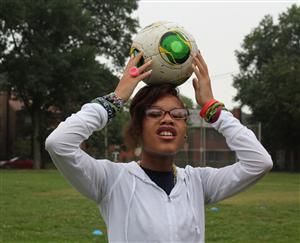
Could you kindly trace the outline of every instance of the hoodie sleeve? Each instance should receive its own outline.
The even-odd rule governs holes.
[[[273,164],[271,157],[258,140],[252,131],[241,124],[230,112],[223,111],[217,121],[211,125],[225,137],[228,147],[233,151],[235,151],[238,160],[235,164],[221,168],[212,168],[208,167],[202,168],[197,168],[196,170],[200,171],[201,179],[206,203],[214,203],[231,196],[242,191],[251,185],[255,183],[272,168]]]
[[[64,122],[61,122],[57,128],[50,134],[46,140],[45,145],[46,149],[49,153],[53,162],[68,182],[82,194],[96,202],[99,203],[103,197],[107,194],[119,173],[120,166],[117,164],[107,160],[97,160],[87,154],[80,148],[80,144],[90,136],[94,131],[102,129],[106,124],[108,119],[106,110],[99,104],[94,103],[90,103],[83,106],[81,110],[67,118]]]

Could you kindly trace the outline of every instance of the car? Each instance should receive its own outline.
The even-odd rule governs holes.
[[[6,168],[7,169],[33,169],[33,167],[34,163],[32,159],[28,159],[20,157],[15,157],[9,160],[6,160],[0,161],[0,168],[2,169]]]

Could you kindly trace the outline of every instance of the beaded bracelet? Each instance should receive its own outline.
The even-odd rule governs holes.
[[[108,122],[112,121],[111,120],[116,114],[118,112],[121,110],[124,104],[124,101],[120,98],[113,92],[109,94],[102,97],[95,98],[95,99],[90,102],[93,103],[97,103],[103,106],[103,108],[107,111],[108,117]]]
[[[124,101],[119,97],[117,96],[115,92],[112,92],[109,94],[102,97],[105,98],[107,100],[117,108],[117,111],[120,111],[124,105]]]

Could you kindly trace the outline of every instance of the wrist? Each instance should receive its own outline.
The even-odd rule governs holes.
[[[207,111],[211,106],[218,102],[218,101],[213,98],[207,101],[203,104],[199,114],[202,118],[204,118]]]
[[[103,106],[106,111],[107,111],[108,117],[108,122],[111,121],[111,120],[116,114],[118,112],[123,108],[124,102],[121,98],[116,95],[115,92],[113,92],[109,94],[102,97],[99,97],[91,101],[93,103],[97,103]]]
[[[107,101],[111,103],[116,110],[116,111],[120,111],[123,107],[125,102],[121,97],[120,98],[116,92],[112,92],[107,95],[103,96],[103,98],[107,100]]]
[[[125,98],[123,94],[122,96],[122,92],[120,92],[117,88],[113,93],[120,99],[123,101],[124,104],[128,99],[126,96]]]
[[[224,104],[214,99],[212,99],[205,103],[201,110],[199,114],[205,121],[209,123],[213,123],[217,121],[220,115],[222,110],[227,110],[224,106]]]

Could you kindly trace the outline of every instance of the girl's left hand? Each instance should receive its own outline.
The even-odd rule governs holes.
[[[199,50],[199,52],[193,56],[193,67],[196,78],[193,79],[193,88],[194,86],[196,100],[199,105],[202,106],[209,101],[214,98],[213,96],[210,79],[207,66]]]

